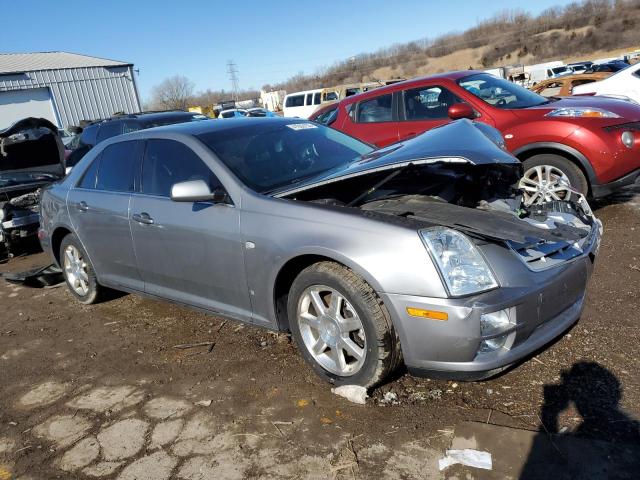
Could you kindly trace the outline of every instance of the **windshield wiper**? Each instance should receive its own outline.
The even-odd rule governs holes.
[[[400,168],[395,170],[375,184],[370,188],[345,205],[347,207],[351,207],[358,203],[361,200],[369,196],[377,190],[382,186],[397,176],[405,171],[410,167],[413,167],[413,163],[410,163]]]

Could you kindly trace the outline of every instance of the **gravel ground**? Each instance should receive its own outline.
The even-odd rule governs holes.
[[[353,405],[338,397],[305,366],[288,336],[236,324],[161,302],[126,294],[97,306],[80,306],[64,288],[31,289],[0,282],[0,479],[91,478],[152,479],[263,478],[440,478],[436,463],[450,443],[455,425],[468,420],[533,430],[539,429],[613,442],[639,442],[640,380],[637,369],[640,347],[638,327],[640,299],[640,185],[594,205],[606,229],[582,319],[568,334],[537,356],[494,379],[475,383],[451,382],[408,377],[404,372],[372,393],[366,406]],[[31,254],[0,265],[1,271],[19,271],[48,262],[44,254]],[[175,345],[211,341],[214,345],[176,350]]]

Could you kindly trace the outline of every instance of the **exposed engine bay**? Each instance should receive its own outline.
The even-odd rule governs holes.
[[[493,164],[475,165],[468,163],[435,163],[419,165],[411,164],[398,168],[340,180],[297,193],[294,198],[335,207],[357,207],[363,214],[375,216],[384,215],[403,218],[418,228],[433,226],[444,226],[461,231],[475,238],[503,243],[513,249],[532,270],[543,269],[579,255],[594,238],[595,229],[602,228],[582,195],[576,192],[567,200],[559,200],[538,205],[524,206],[522,192],[516,188],[522,171],[519,164]]]
[[[28,118],[16,123],[0,133],[0,247],[0,258],[12,255],[17,244],[36,235],[39,224],[39,206],[41,189],[63,177],[64,171],[64,149],[55,125],[44,119]]]

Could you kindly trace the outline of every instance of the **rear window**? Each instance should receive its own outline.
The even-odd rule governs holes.
[[[304,94],[300,94],[302,95],[298,95],[288,96],[285,103],[285,107],[299,107],[304,106],[304,98],[305,98]]]
[[[366,123],[385,122],[392,121],[393,117],[392,112],[392,94],[386,94],[372,99],[361,102],[358,107],[357,114],[357,122],[362,123]]]
[[[137,141],[130,141],[112,144],[105,148],[101,154],[96,185],[96,189],[101,190],[119,192],[130,192],[134,190],[134,181],[137,162]]]

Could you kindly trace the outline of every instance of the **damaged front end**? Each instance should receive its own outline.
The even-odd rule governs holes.
[[[570,198],[531,206],[526,206],[517,184],[522,175],[522,164],[503,148],[496,130],[463,120],[426,133],[412,140],[375,151],[355,163],[350,171],[283,193],[278,196],[336,207],[347,207],[360,210],[361,214],[385,221],[402,222],[419,230],[434,227],[444,227],[456,230],[480,241],[490,241],[505,245],[514,251],[530,270],[539,271],[588,253],[596,254],[603,224],[595,218],[583,195],[573,191]]]
[[[12,256],[17,245],[36,235],[39,224],[39,205],[41,189],[64,176],[64,148],[57,132],[57,127],[45,119],[27,118],[0,132],[0,244],[3,248],[0,252],[0,257]]]

